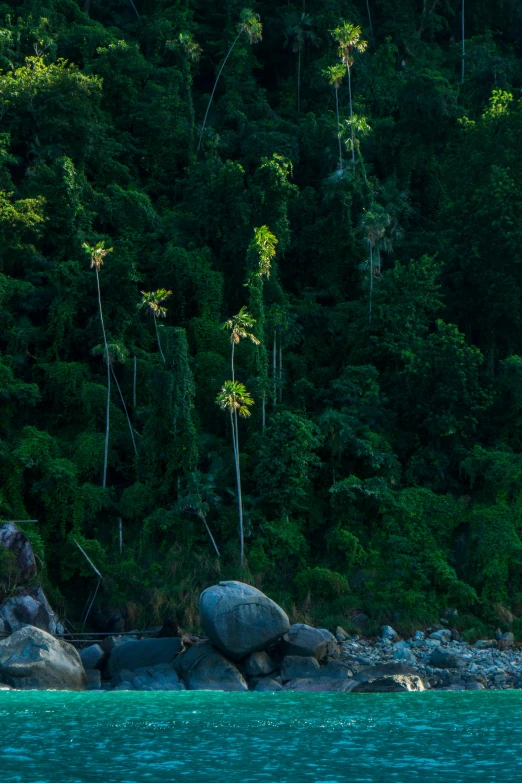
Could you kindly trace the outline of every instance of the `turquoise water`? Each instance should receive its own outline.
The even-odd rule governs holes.
[[[447,692],[416,694],[321,694],[287,693],[232,694],[203,692],[120,692],[116,693],[0,692],[0,783],[154,783],[189,780],[198,783],[314,783],[436,782],[455,783],[522,781],[522,692]]]

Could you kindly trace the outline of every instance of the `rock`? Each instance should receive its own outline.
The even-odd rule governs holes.
[[[281,678],[284,683],[291,680],[315,677],[319,673],[320,669],[317,659],[312,657],[292,656],[285,656],[282,662],[281,669]]]
[[[263,678],[256,683],[253,690],[257,692],[273,692],[282,690],[282,685],[274,679],[269,677],[265,677],[267,678]]]
[[[267,653],[262,651],[257,651],[248,656],[244,663],[244,670],[247,676],[255,677],[268,675],[276,670],[276,666],[273,660],[269,657]]]
[[[203,629],[212,644],[234,660],[238,660],[253,652],[265,649],[286,633],[290,626],[287,615],[278,605],[254,587],[235,581],[227,581],[211,587],[203,591],[200,597],[200,621]]]
[[[125,641],[114,648],[110,656],[107,667],[108,676],[112,677],[123,669],[133,671],[140,668],[153,666],[164,663],[171,663],[176,655],[182,651],[181,638],[166,638],[158,639],[154,638],[134,641]]]
[[[356,693],[378,693],[415,691],[420,692],[426,690],[425,686],[420,676],[413,674],[404,675],[398,674],[380,677],[366,682],[358,682],[351,692]]]
[[[32,548],[26,535],[19,530],[15,523],[11,522],[6,522],[0,525],[0,545],[5,547],[15,555],[16,561],[16,566],[19,573],[18,582],[26,582],[34,576],[37,571],[35,558]]]
[[[440,639],[433,639],[429,638],[425,641],[425,645],[429,647],[436,648],[440,647],[441,643]]]
[[[466,667],[467,663],[465,660],[448,650],[444,650],[437,648],[432,653],[430,657],[430,664],[435,667],[441,669],[445,669],[462,668]]]
[[[58,690],[71,690],[78,691],[85,690],[87,686],[87,678],[77,650],[71,645],[55,638],[41,629],[27,626],[17,631],[0,643],[0,678],[17,689]]]
[[[353,671],[345,661],[337,660],[331,660],[324,666],[320,667],[319,672],[319,676],[323,677],[344,679],[352,677]]]
[[[102,642],[101,646],[103,651],[108,654],[109,654],[118,646],[129,641],[137,641],[137,637],[126,635],[127,636],[115,635],[106,636]]]
[[[485,686],[480,682],[476,681],[473,681],[466,684],[466,690],[484,690]]]
[[[12,633],[26,626],[33,626],[52,634],[56,634],[56,618],[43,592],[41,587],[21,587],[16,590],[14,595],[0,606],[0,617],[8,631]]]
[[[399,637],[396,631],[389,625],[381,626],[381,640],[388,640],[392,642],[397,641]]]
[[[511,632],[507,632],[499,635],[498,638],[499,646],[502,646],[504,648],[512,647],[514,644],[514,634]]]
[[[351,617],[351,623],[364,632],[368,624],[370,619],[368,615],[363,612],[359,612]]]
[[[414,634],[414,640],[417,641],[424,641],[425,637],[425,634],[421,631],[416,630]]]
[[[209,642],[202,642],[193,646],[177,658],[174,665],[176,670],[185,683],[189,690],[247,691],[248,687],[242,675],[235,665],[222,656]]]
[[[442,643],[449,643],[451,640],[451,631],[448,629],[444,629],[433,632],[429,636],[428,638],[438,640]]]
[[[442,613],[445,618],[453,619],[457,617],[458,615],[458,610],[456,609],[447,608]]]
[[[337,641],[341,642],[349,638],[349,634],[341,627],[337,626],[335,634]]]
[[[101,674],[100,670],[96,669],[86,669],[87,686],[87,690],[101,690]]]
[[[404,663],[384,663],[375,665],[354,674],[353,679],[359,682],[370,682],[376,679],[388,676],[417,674],[416,670],[410,666]]]
[[[118,685],[113,688],[113,691],[134,691],[135,689],[131,682],[127,681],[124,681]]]
[[[409,649],[409,644],[405,641],[397,641],[399,642],[395,642],[392,646],[394,650],[403,649]]]
[[[346,679],[322,677],[315,677],[313,678],[305,678],[295,679],[287,682],[283,689],[286,691],[324,692],[338,691],[345,692],[349,692],[357,685],[356,681],[350,679]]]
[[[80,651],[80,657],[83,665],[86,670],[92,670],[101,667],[106,657],[106,655],[100,645],[94,644]]]
[[[410,649],[404,648],[400,648],[395,650],[392,654],[392,658],[395,660],[413,664],[417,662],[414,654],[412,653]]]
[[[13,690],[12,686],[5,684],[7,683],[0,682],[0,691],[2,691]]]
[[[490,639],[492,640],[479,640],[474,643],[473,647],[477,648],[478,649],[483,649],[494,648],[498,646],[498,644],[497,640],[496,640]]]
[[[308,657],[314,657],[320,662],[326,657],[333,654],[337,651],[337,643],[334,636],[330,632],[325,629],[317,629],[304,624],[293,624],[283,638],[282,647],[285,655]]]

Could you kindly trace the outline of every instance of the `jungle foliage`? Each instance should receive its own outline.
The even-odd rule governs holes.
[[[104,575],[97,612],[125,611],[129,625],[150,623],[176,611],[185,625],[194,623],[193,599],[200,587],[218,578],[241,578],[269,592],[296,616],[349,625],[363,611],[373,621],[436,617],[447,606],[498,624],[522,613],[522,10],[519,0],[486,0],[466,4],[463,32],[460,0],[307,0],[306,4],[261,0],[246,7],[238,0],[11,0],[0,5],[0,518],[35,519],[50,597],[70,619],[79,619],[94,577],[74,542],[78,541]]]

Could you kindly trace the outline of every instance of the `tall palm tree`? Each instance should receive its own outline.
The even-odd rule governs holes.
[[[462,0],[461,9],[461,16],[462,50],[461,77],[462,84],[464,83],[465,73],[465,0]]]
[[[91,259],[91,269],[95,269],[100,321],[102,329],[106,363],[107,369],[107,390],[106,413],[106,424],[102,486],[104,489],[106,487],[110,422],[110,403],[111,377],[109,351],[104,321],[103,315],[100,284],[99,273],[101,268],[108,253],[112,252],[113,248],[105,248],[104,242],[98,242],[95,246],[91,246],[84,242],[82,246]]]
[[[299,13],[294,11],[289,13],[285,17],[285,46],[291,46],[293,52],[298,55],[297,84],[297,110],[300,114],[301,73],[302,56],[305,46],[317,46],[319,42],[319,37],[315,31],[313,21],[311,16],[305,12]]]
[[[256,323],[255,319],[250,315],[245,306],[243,306],[238,313],[230,318],[221,325],[222,330],[230,331],[231,353],[231,368],[232,382],[235,382],[235,371],[234,362],[235,346],[243,339],[249,339],[255,345],[259,345],[260,342],[253,333],[249,331]]]
[[[187,93],[187,100],[190,118],[190,153],[193,153],[193,141],[195,122],[195,116],[192,93],[192,79],[189,64],[196,64],[200,59],[202,52],[202,48],[194,39],[191,33],[185,32],[181,32],[176,39],[167,41],[166,45],[168,49],[172,49],[178,53]]]
[[[177,505],[179,511],[196,515],[203,523],[211,541],[217,556],[220,557],[220,553],[214,538],[207,522],[207,516],[211,507],[215,507],[219,503],[220,499],[215,492],[214,478],[210,475],[205,475],[197,470],[186,477],[186,483],[179,495]]]
[[[110,366],[110,371],[118,392],[127,421],[134,452],[137,453],[137,448],[134,436],[134,431],[126,403],[114,369],[114,363],[117,361],[124,363],[127,357],[128,353],[125,347],[119,343],[108,343],[107,347]],[[93,356],[102,353],[106,354],[104,346],[97,346],[92,350]]]
[[[237,432],[238,426],[238,417],[247,418],[251,415],[249,408],[254,404],[254,400],[250,395],[244,385],[236,381],[226,381],[216,398],[216,404],[224,411],[228,411],[230,416],[236,477],[239,519],[240,549],[240,564],[243,568],[244,560],[244,532],[241,481]]]
[[[343,64],[337,64],[336,65],[330,66],[323,71],[324,75],[328,78],[329,83],[335,88],[336,108],[337,130],[339,154],[339,169],[342,173],[343,167],[340,121],[339,108],[339,89],[345,74],[345,69]]]
[[[219,70],[208,102],[199,137],[197,152],[200,149],[208,115],[219,79],[228,59],[241,35],[246,35],[250,44],[256,43],[262,40],[262,26],[259,15],[255,13],[250,9],[242,9],[240,16],[240,20],[236,28],[237,34],[229,49],[223,62]]]
[[[372,309],[373,285],[376,268],[374,265],[374,251],[376,247],[379,254],[381,246],[387,250],[386,232],[391,223],[391,217],[378,205],[373,205],[372,210],[365,210],[361,223],[362,229],[369,247],[369,261],[368,261],[370,281],[369,304],[369,322],[371,325],[372,319]],[[380,275],[380,256],[378,256],[379,262],[377,269]]]
[[[354,52],[362,53],[367,49],[368,42],[361,39],[362,30],[360,26],[354,25],[348,22],[344,22],[331,32],[339,47],[339,54],[341,61],[345,67],[348,77],[349,105],[350,117],[350,121],[353,121],[353,105],[351,83],[351,69],[354,63]],[[352,164],[355,170],[355,141],[353,137],[354,130],[352,126]]]
[[[164,364],[166,362],[162,348],[157,323],[158,318],[166,318],[167,308],[162,305],[168,297],[172,295],[172,291],[164,289],[159,289],[153,292],[141,292],[142,298],[138,305],[138,309],[147,309],[152,316],[154,321],[155,329],[159,351]]]

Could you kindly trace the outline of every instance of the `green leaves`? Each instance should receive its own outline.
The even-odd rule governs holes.
[[[250,408],[255,402],[243,384],[237,381],[225,381],[219,393],[216,398],[216,404],[224,411],[228,411],[231,415],[236,413],[243,418],[247,418],[251,415]]]

